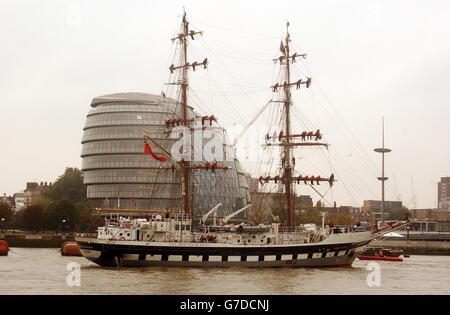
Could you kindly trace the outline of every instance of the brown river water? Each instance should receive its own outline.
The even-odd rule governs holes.
[[[0,257],[0,294],[213,294],[450,294],[450,256],[412,256],[401,262],[379,262],[378,266],[372,262],[356,260],[352,267],[340,268],[307,269],[297,268],[269,268],[265,269],[249,268],[203,268],[155,267],[126,269],[102,268],[81,257],[62,257],[56,249],[13,248],[8,257]],[[72,286],[68,284],[67,278],[80,280],[77,282],[70,282]],[[75,265],[75,271],[67,268]],[[75,278],[70,275],[77,271]]]

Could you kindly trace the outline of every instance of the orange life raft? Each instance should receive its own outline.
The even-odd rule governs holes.
[[[77,243],[75,242],[66,242],[61,245],[61,255],[64,256],[82,256],[80,249]]]

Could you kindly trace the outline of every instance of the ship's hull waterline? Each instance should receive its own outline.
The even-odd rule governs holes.
[[[81,238],[77,240],[84,257],[101,266],[108,267],[148,267],[152,266],[183,267],[330,267],[351,266],[356,257],[371,240],[369,239],[349,243],[333,244],[308,244],[256,246],[236,246],[210,243],[190,244],[167,244],[147,243],[132,241],[100,241],[96,239]]]

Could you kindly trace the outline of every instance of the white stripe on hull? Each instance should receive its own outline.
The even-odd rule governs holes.
[[[202,262],[203,256],[199,255],[198,256],[190,255],[189,257],[189,261],[192,262]]]
[[[146,258],[147,261],[161,261],[162,259],[162,255],[147,255]]]
[[[321,258],[322,257],[322,253],[314,253],[312,257],[313,259],[316,258]]]
[[[182,255],[171,255],[168,257],[169,261],[182,261]]]
[[[218,262],[222,261],[222,256],[209,256],[209,261],[214,262]]]
[[[308,254],[299,254],[297,258],[298,259],[307,259],[308,258]]]

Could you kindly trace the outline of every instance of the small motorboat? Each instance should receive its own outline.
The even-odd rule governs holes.
[[[376,247],[374,248],[370,248],[366,249],[363,253],[357,256],[358,260],[369,260],[390,261],[394,261],[399,262],[404,261],[402,257],[399,256],[404,255],[404,251],[402,250],[397,249],[383,248]]]

